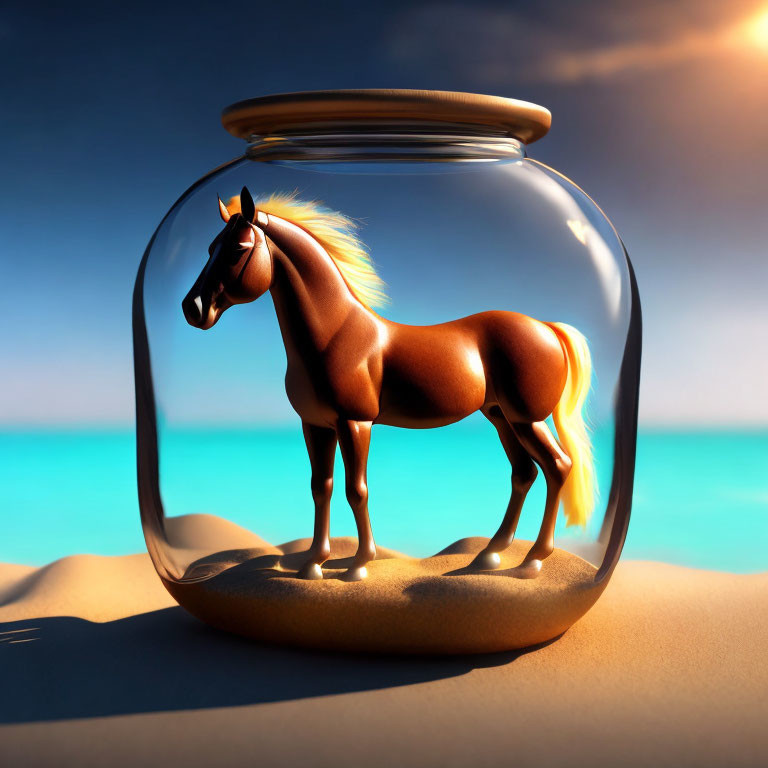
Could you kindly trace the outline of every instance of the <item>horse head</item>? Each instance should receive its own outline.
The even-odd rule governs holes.
[[[188,324],[203,330],[211,328],[218,320],[223,312],[234,304],[247,303],[256,299],[269,289],[272,282],[273,271],[272,258],[266,237],[261,227],[265,222],[264,215],[257,213],[253,199],[248,189],[244,186],[241,193],[241,213],[231,214],[219,197],[219,211],[225,226],[209,246],[209,259],[193,286],[182,302],[182,309]]]

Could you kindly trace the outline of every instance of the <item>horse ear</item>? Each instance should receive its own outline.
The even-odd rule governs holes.
[[[218,197],[219,211],[222,219],[226,224],[230,220],[231,216],[230,212],[228,210],[223,202],[220,197],[216,196]]]
[[[256,212],[255,208],[255,204],[249,190],[244,186],[241,191],[240,198],[241,212],[243,216],[247,221],[252,222],[254,221]]]

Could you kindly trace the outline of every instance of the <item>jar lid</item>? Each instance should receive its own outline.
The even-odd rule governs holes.
[[[385,130],[390,127],[402,130],[436,129],[451,132],[470,131],[509,136],[528,144],[544,136],[551,125],[551,114],[547,109],[528,102],[496,96],[460,92],[400,89],[362,89],[303,92],[271,95],[238,102],[225,108],[222,115],[222,123],[226,130],[238,138],[284,134],[354,130]]]

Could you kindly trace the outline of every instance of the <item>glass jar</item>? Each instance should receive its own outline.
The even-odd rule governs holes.
[[[435,653],[500,651],[539,643],[560,635],[597,600],[615,568],[626,536],[633,486],[641,341],[640,303],[631,264],[616,230],[595,203],[567,178],[528,156],[525,146],[547,133],[551,115],[541,107],[505,98],[432,91],[335,91],[274,96],[238,103],[224,111],[224,127],[246,141],[245,154],[210,172],[181,195],[153,234],[139,267],[133,303],[139,503],[148,551],[164,585],[184,608],[214,626],[270,642],[339,649]]]

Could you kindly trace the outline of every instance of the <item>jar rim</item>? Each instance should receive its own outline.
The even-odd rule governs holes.
[[[383,132],[389,129],[400,132],[434,131],[436,127],[445,132],[476,132],[481,134],[512,137],[526,144],[536,141],[548,132],[551,122],[551,113],[543,107],[527,102],[504,97],[461,92],[406,89],[355,89],[298,92],[268,95],[234,103],[223,110],[222,123],[225,129],[234,136],[251,141],[256,137],[264,136],[351,131],[368,131]]]

